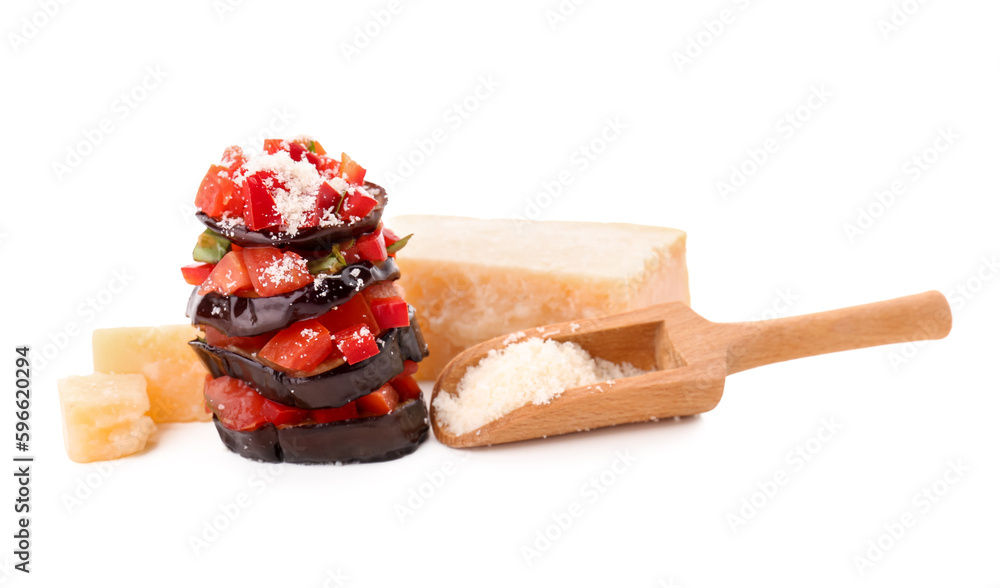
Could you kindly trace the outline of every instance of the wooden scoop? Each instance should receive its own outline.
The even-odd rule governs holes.
[[[430,413],[433,430],[438,440],[451,447],[470,447],[511,442],[634,422],[697,414],[711,410],[720,402],[726,375],[768,364],[815,355],[902,342],[945,338],[952,326],[951,311],[946,299],[940,292],[932,291],[907,297],[814,314],[745,323],[712,323],[678,301],[594,319],[558,324],[525,331],[525,336],[578,343],[593,356],[617,363],[628,362],[650,373],[566,390],[547,405],[528,404],[472,432],[453,436],[439,423],[433,401],[442,392],[453,394],[467,369],[478,364],[489,350],[505,348],[505,337],[499,337],[471,347],[450,361],[435,383]]]

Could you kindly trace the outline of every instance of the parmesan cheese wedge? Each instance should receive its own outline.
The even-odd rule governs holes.
[[[95,329],[93,333],[93,358],[95,371],[111,374],[140,374],[145,377],[149,403],[149,415],[157,423],[211,420],[211,414],[206,412],[203,392],[207,370],[187,343],[198,337],[199,331],[190,325],[170,325],[158,327],[150,327]]]
[[[471,346],[496,336],[549,324],[585,319],[670,301],[689,302],[688,275],[685,259],[686,233],[676,229],[617,223],[545,222],[509,220],[485,220],[459,217],[414,215],[391,218],[385,224],[401,237],[413,233],[413,237],[397,257],[408,302],[416,308],[419,322],[431,353],[420,365],[417,378],[433,380],[454,356]]]
[[[124,374],[112,375],[96,373],[88,376],[72,376],[60,379],[57,383],[63,419],[64,441],[69,458],[78,463],[115,459],[139,452],[145,447],[148,439],[157,429],[151,417],[145,415],[150,406],[144,377],[137,374]]]

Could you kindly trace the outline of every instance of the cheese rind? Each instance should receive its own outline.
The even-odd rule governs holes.
[[[190,325],[170,325],[172,326],[96,329],[93,334],[94,372],[125,374],[140,374],[145,377],[150,405],[149,414],[155,422],[209,421],[212,415],[205,411],[203,391],[207,370],[187,343],[198,337],[199,331]]]
[[[68,455],[74,461],[81,463],[103,460],[115,459],[141,451],[156,428],[151,418],[145,414],[150,408],[144,376],[133,374],[122,374],[112,375],[96,373],[89,376],[73,376],[61,379],[57,383],[63,420],[64,441]]]
[[[430,350],[430,356],[421,363],[417,376],[424,379],[435,379],[448,361],[466,348],[496,336],[543,325],[596,317],[669,301],[689,302],[684,232],[669,228],[613,223],[541,222],[506,220],[484,220],[458,217],[413,215],[393,218],[385,222],[397,235],[415,234],[407,245],[397,256],[408,301],[417,308],[419,321]]]

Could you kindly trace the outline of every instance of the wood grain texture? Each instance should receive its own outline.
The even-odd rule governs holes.
[[[681,302],[668,303],[601,318],[551,325],[525,332],[526,336],[578,343],[593,356],[618,363],[626,361],[651,372],[639,376],[566,390],[548,404],[523,406],[473,432],[454,436],[440,425],[433,402],[440,393],[454,393],[467,369],[478,364],[490,350],[505,348],[509,337],[499,337],[472,347],[451,360],[435,383],[431,401],[431,425],[438,440],[451,447],[471,447],[518,441],[627,423],[698,414],[713,409],[721,399],[726,376],[758,366],[809,356],[894,343],[944,338],[951,329],[951,310],[944,296],[937,291],[821,313],[746,323],[714,323],[703,318]]]

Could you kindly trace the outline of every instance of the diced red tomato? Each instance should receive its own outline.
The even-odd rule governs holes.
[[[352,365],[379,354],[379,349],[374,334],[366,324],[358,324],[333,334],[333,343],[344,357],[348,364]]]
[[[265,399],[261,411],[261,416],[265,422],[269,422],[280,428],[299,424],[308,419],[310,411],[308,410],[286,405]]]
[[[340,168],[340,162],[332,158],[325,155],[319,155],[318,160],[315,164],[318,172],[330,178],[338,176]]]
[[[341,198],[341,194],[336,191],[328,182],[323,182],[320,186],[317,198],[317,210],[324,211],[328,209],[335,209]]]
[[[288,150],[288,144],[285,140],[279,139],[265,139],[263,145],[265,153],[274,154],[279,151]]]
[[[319,156],[312,152],[307,151],[304,155],[307,161],[314,166],[314,167],[318,165],[320,161]]]
[[[337,408],[315,409],[309,411],[312,422],[319,424],[359,418],[359,415],[356,403],[352,401],[346,405]]]
[[[421,390],[415,379],[411,376],[404,373],[390,380],[389,382],[396,391],[400,402],[411,399],[415,400],[420,398]]]
[[[363,295],[355,295],[351,299],[322,315],[317,320],[325,326],[330,333],[337,333],[360,324],[366,325],[376,336],[380,331],[379,325],[373,314],[368,302]]]
[[[401,375],[414,376],[418,370],[419,366],[417,362],[410,360],[404,360],[404,369]]]
[[[377,206],[378,202],[375,198],[357,189],[348,191],[344,198],[344,201],[337,216],[342,220],[347,221],[353,218],[362,218],[366,216]]]
[[[207,376],[204,392],[207,407],[227,429],[242,431],[254,431],[269,421],[279,428],[293,426],[335,422],[357,418],[359,414],[355,401],[338,408],[308,410],[284,405],[265,398],[242,380],[226,376],[213,379]]]
[[[298,254],[290,251],[283,252],[277,248],[269,247],[245,247],[242,252],[244,257],[250,280],[256,293],[265,297],[290,292],[302,287],[311,282],[313,278],[308,269],[307,261]]]
[[[356,400],[359,416],[363,417],[380,416],[391,413],[396,408],[399,403],[399,395],[392,385],[387,383],[373,392]]]
[[[269,342],[276,332],[271,332],[256,336],[246,337],[228,337],[216,328],[209,326],[205,326],[205,334],[206,342],[210,345],[221,348],[230,347],[235,347],[244,351],[254,353],[258,352]]]
[[[185,265],[181,268],[182,274],[186,282],[191,285],[201,285],[208,277],[216,264],[200,263]]]
[[[386,246],[388,247],[400,240],[400,237],[393,231],[387,227],[383,227],[382,231]]]
[[[230,247],[232,251],[242,252],[244,248],[241,246],[235,243],[231,243]]]
[[[243,151],[241,147],[234,145],[226,148],[221,159],[221,165],[226,166],[231,175],[234,172],[245,163],[246,159]]]
[[[389,298],[396,297],[405,298],[405,290],[395,281],[378,282],[365,289],[363,293],[368,300],[370,305],[375,298]]]
[[[333,347],[329,331],[320,323],[313,319],[293,323],[291,326],[278,332],[259,353],[259,356],[289,370],[309,371],[317,367],[331,352]]]
[[[357,239],[356,244],[358,252],[362,259],[377,262],[383,261],[388,258],[385,242],[380,230],[373,233],[363,235]]]
[[[204,177],[199,187],[195,202],[196,207],[209,216],[218,220],[225,212],[238,217],[242,214],[244,205],[241,191],[237,190],[227,168],[219,165],[212,165]]]
[[[290,156],[292,160],[297,161],[301,161],[308,149],[300,143],[296,142],[290,142],[288,151]]]
[[[402,298],[396,297],[390,298],[376,298],[371,300],[371,310],[381,330],[387,330],[393,328],[399,328],[409,326],[408,305]]]
[[[262,413],[263,405],[267,400],[262,397],[252,388],[241,380],[225,376],[213,379],[207,377],[204,393],[207,405],[225,427],[232,430],[248,431],[256,429],[265,423]]]
[[[326,209],[335,208],[340,196],[327,182],[323,182],[320,186],[315,207],[309,210],[306,214],[306,220],[300,224],[300,228],[311,228],[317,226],[326,213]],[[307,152],[307,156],[312,154]]]
[[[252,288],[252,285],[242,252],[229,251],[216,265],[202,284],[199,290],[199,294],[206,294],[210,292],[217,292],[223,295],[231,295]]]
[[[340,167],[340,176],[352,184],[362,185],[367,171],[343,152]]]
[[[303,229],[312,228],[318,226],[319,222],[321,218],[319,209],[313,208],[305,213],[306,217],[304,221],[299,224],[299,230]]]
[[[341,254],[347,264],[354,264],[362,261],[362,257],[358,248],[356,241],[352,246],[346,249],[341,249]]]
[[[267,184],[275,182],[272,172],[262,171],[248,176],[245,181],[246,191],[246,198],[244,216],[247,227],[251,230],[259,230],[280,225],[282,221],[281,215],[277,211],[274,199]]]

